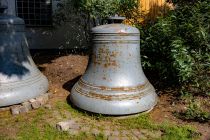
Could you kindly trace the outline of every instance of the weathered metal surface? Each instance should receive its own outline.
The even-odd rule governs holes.
[[[140,34],[138,29],[133,27],[122,24],[109,24],[96,27],[92,29],[93,35],[93,46],[92,53],[89,64],[85,73],[72,89],[70,96],[71,102],[78,107],[88,111],[97,113],[113,115],[123,115],[132,114],[140,112],[146,111],[154,107],[157,102],[157,96],[153,87],[147,79],[144,74],[141,66],[140,53]]]
[[[4,14],[0,14],[0,107],[7,106],[20,103],[36,97],[44,93],[48,90],[48,81],[44,75],[38,70],[33,61],[31,57],[29,52],[28,45],[24,32],[24,28],[25,28],[23,20],[17,17]]]

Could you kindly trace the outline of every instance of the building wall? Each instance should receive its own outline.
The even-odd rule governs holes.
[[[34,28],[28,27],[26,29],[26,34],[29,44],[30,49],[68,49],[81,47],[83,48],[87,46],[83,27],[78,25],[77,23],[73,21],[69,21],[60,26],[54,27],[32,27]],[[11,15],[16,15],[16,0],[7,0],[5,1],[8,6],[8,8],[7,13]],[[62,1],[60,0],[52,0],[52,6],[53,12],[57,9],[57,4]]]

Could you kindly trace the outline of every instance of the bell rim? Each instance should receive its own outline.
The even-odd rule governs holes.
[[[78,103],[76,103],[75,99],[72,98],[75,98],[71,94],[69,98],[71,103],[78,108],[82,109],[82,110],[94,113],[106,115],[117,116],[130,115],[142,113],[152,109],[157,105],[158,99],[155,94],[154,98],[154,102],[150,103],[150,105],[147,105],[147,107],[142,108],[142,106],[138,106],[138,109],[134,111],[130,111],[130,109],[135,108],[137,108],[136,105],[133,105],[128,108],[126,108],[122,111],[118,111],[120,110],[120,107],[115,106],[111,105],[107,105],[109,104],[107,103],[106,107],[101,107],[99,106],[103,103],[102,102],[101,100],[96,103],[95,104],[95,108],[97,109],[91,110],[93,109],[89,109],[86,107],[90,105],[86,103],[85,106],[81,105]],[[102,110],[105,108],[113,108],[107,111]],[[119,103],[123,104],[123,101],[119,101]],[[137,103],[140,100],[136,100]],[[111,111],[113,110],[119,110],[117,111]],[[126,99],[125,104],[127,101]],[[92,101],[88,102],[91,103],[91,102]],[[93,101],[95,101],[94,99]]]
[[[6,87],[4,86],[3,85],[0,89],[0,107],[10,106],[12,105],[19,104],[21,103],[37,97],[40,95],[47,93],[49,86],[49,84],[47,78],[42,74],[41,74],[37,77],[38,78],[34,80],[33,77],[31,77],[29,78],[31,83],[28,83],[24,81],[19,81],[18,84],[15,82],[11,84],[9,82]],[[24,83],[21,83],[22,82]],[[17,86],[14,86],[15,85]]]
[[[76,83],[75,85],[72,89],[69,98],[71,103],[77,107],[84,110],[91,112],[96,113],[107,115],[113,115],[115,116],[136,114],[139,113],[144,112],[152,108],[157,104],[158,98],[152,85],[150,83],[151,87],[145,91],[144,92],[141,97],[133,98],[123,98],[115,100],[106,99],[100,98],[95,98],[98,96],[93,97],[89,97],[84,95],[86,93],[82,94],[78,93],[75,89],[76,86],[78,86]],[[104,111],[104,108],[106,108],[106,111]],[[122,110],[122,107],[126,107],[124,108]],[[123,93],[126,94],[130,94],[128,93]]]

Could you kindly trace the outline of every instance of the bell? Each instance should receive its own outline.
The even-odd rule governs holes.
[[[70,101],[77,107],[87,111],[97,113],[109,115],[128,115],[151,110],[155,106],[157,102],[157,96],[154,88],[150,83],[146,77],[142,69],[140,57],[140,33],[138,29],[134,27],[129,26],[122,24],[108,24],[95,27],[92,29],[93,39],[92,38],[93,44],[92,53],[90,59],[87,69],[85,73],[80,79],[73,87],[71,91],[70,97]]]
[[[24,27],[25,29],[24,21],[20,18],[13,16],[3,14],[4,9],[7,9],[3,6],[1,6],[0,11],[2,12],[0,15],[0,107],[21,103],[28,100],[36,97],[47,92],[48,88],[48,81],[46,77],[38,70],[31,57],[29,50],[27,41],[24,32],[25,34]]]

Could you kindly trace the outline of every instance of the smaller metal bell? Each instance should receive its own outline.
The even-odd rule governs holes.
[[[81,78],[74,86],[71,91],[70,98],[71,102],[78,107],[85,110],[96,113],[112,115],[124,115],[133,114],[149,110],[155,106],[157,102],[157,96],[153,87],[147,79],[142,69],[140,57],[140,34],[138,29],[133,27],[122,24],[109,24],[107,25],[98,26],[92,29],[93,37],[93,46],[92,53],[87,69],[85,73]]]
[[[46,77],[38,70],[31,57],[29,50],[27,41],[25,35],[25,28],[24,21],[20,18],[13,16],[7,15],[5,14],[0,14],[0,107],[7,106],[20,103],[36,97],[47,92],[48,88],[48,81]],[[3,13],[5,7],[1,7],[0,10]]]

